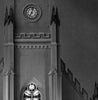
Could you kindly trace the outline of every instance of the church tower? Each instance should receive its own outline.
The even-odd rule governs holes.
[[[6,0],[5,7],[5,11],[4,32],[5,37],[4,50],[4,60],[3,81],[3,100],[62,100],[62,82],[61,84],[62,77],[60,65],[59,46],[59,30],[60,22],[58,12],[55,1],[53,0]]]

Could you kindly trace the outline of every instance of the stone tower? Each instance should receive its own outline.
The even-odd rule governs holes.
[[[61,78],[62,80],[61,73],[60,63],[59,50],[59,27],[60,23],[58,14],[58,10],[56,6],[56,4],[54,0],[6,0],[5,6],[5,10],[4,31],[5,36],[4,51],[4,61],[3,82],[3,100],[62,100],[61,91],[62,93],[61,86],[62,88]]]

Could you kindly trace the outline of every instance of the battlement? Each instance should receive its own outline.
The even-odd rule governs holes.
[[[61,71],[64,73],[66,73],[66,65],[61,58]]]
[[[81,92],[81,87],[80,83],[77,79],[76,77],[74,80],[74,82],[75,86],[78,92]]]
[[[84,88],[82,88],[80,83],[77,78],[74,77],[73,74],[69,68],[66,68],[66,64],[64,63],[62,59],[61,60],[61,70],[63,75],[64,75],[67,80],[68,78],[68,80],[71,84],[73,87],[79,94],[80,95],[85,99],[83,100],[88,100],[88,94]]]
[[[73,82],[73,74],[69,68],[67,70],[67,75],[70,81]]]
[[[84,88],[82,88],[82,94],[85,100],[87,100],[88,96],[88,94]]]

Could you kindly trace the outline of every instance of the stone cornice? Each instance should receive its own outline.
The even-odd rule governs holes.
[[[46,33],[42,32],[36,33],[30,32],[32,33],[15,33],[14,39],[15,37],[15,42],[37,42],[35,41],[40,42],[44,41],[43,42],[49,41],[47,42],[51,41],[51,34],[50,33]]]
[[[29,49],[46,49],[50,48],[50,45],[46,44],[16,44],[15,47],[16,48]]]

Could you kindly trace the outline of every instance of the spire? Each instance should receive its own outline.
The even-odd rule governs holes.
[[[8,21],[8,8],[6,7],[5,15],[4,22],[4,27]]]
[[[52,8],[52,12],[51,16],[50,25],[53,25],[53,22],[55,24],[55,28],[56,36],[56,42],[59,43],[59,30],[60,24],[60,20],[58,12],[58,8],[54,6]]]
[[[12,7],[10,7],[9,12],[8,20],[9,18],[8,23],[9,25],[11,21],[13,24],[14,20],[14,16]]]
[[[58,13],[58,8],[56,6],[56,9],[53,5],[52,12],[51,20],[50,24],[54,23],[53,22],[57,25],[59,26],[60,25],[60,21]]]
[[[8,7],[6,7],[5,15],[4,22],[4,26],[8,23],[9,25],[11,21],[13,24],[14,20],[13,8],[11,6],[8,10]]]

